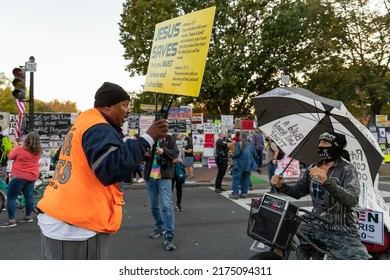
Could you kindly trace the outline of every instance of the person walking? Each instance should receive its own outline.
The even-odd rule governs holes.
[[[257,157],[256,156],[257,168],[258,166],[257,171],[260,175],[261,174],[261,170],[263,154],[264,144],[264,139],[263,135],[260,131],[259,129],[255,129],[255,133],[252,136],[252,142],[254,145],[256,151]]]
[[[168,130],[168,123],[166,119],[156,120],[138,140],[130,139],[123,141],[122,126],[125,118],[129,112],[129,96],[123,88],[118,85],[105,81],[95,94],[94,108],[81,113],[76,119],[74,124],[66,135],[53,176],[45,190],[44,195],[38,204],[38,208],[42,213],[38,215],[38,224],[41,230],[42,259],[61,259],[74,260],[97,259],[107,259],[109,251],[109,237],[119,230],[122,220],[123,190],[123,180],[131,176],[145,156],[147,150],[151,148],[155,142],[166,135]]]
[[[146,160],[144,177],[147,178],[146,184],[146,188],[148,199],[153,217],[155,222],[155,230],[149,234],[150,239],[154,239],[164,234],[164,243],[166,250],[171,251],[176,249],[176,245],[174,241],[175,229],[175,218],[172,203],[172,180],[174,177],[174,166],[173,162],[178,156],[179,152],[176,143],[176,141],[172,135],[168,135],[157,143],[157,147],[154,156],[153,160]],[[146,174],[150,169],[150,175]],[[148,153],[147,156],[151,156]]]
[[[277,189],[276,189],[274,184],[272,184],[271,180],[274,175],[277,168],[277,163],[278,165],[277,159],[277,155],[278,157],[279,150],[276,144],[271,138],[270,136],[266,136],[265,139],[267,144],[265,163],[267,167],[268,176],[270,184],[270,190],[268,193],[272,194],[276,194],[277,193]]]
[[[0,228],[8,228],[18,226],[15,219],[16,207],[16,199],[21,192],[25,196],[26,208],[25,217],[19,221],[22,223],[26,223],[33,222],[33,219],[31,215],[34,205],[34,197],[33,193],[34,189],[34,184],[39,175],[39,160],[42,153],[42,149],[40,137],[38,133],[33,131],[27,134],[23,145],[19,145],[15,141],[14,147],[8,154],[8,158],[12,161],[11,178],[8,185],[7,194],[7,205],[8,221],[0,225]]]
[[[216,142],[215,146],[216,156],[216,162],[218,170],[217,175],[215,181],[215,192],[220,193],[227,190],[222,188],[222,181],[226,173],[227,168],[228,164],[229,150],[232,145],[234,145],[234,142],[229,142],[226,138],[226,134],[221,132],[220,134],[219,132],[219,138]]]
[[[187,179],[192,179],[194,178],[193,173],[194,154],[193,151],[193,144],[191,138],[187,136],[186,138],[185,136],[184,155],[183,166],[185,167],[187,176]]]
[[[240,131],[236,131],[235,134],[234,138],[233,139],[235,143],[238,143],[240,140]]]
[[[174,177],[172,180],[172,193],[175,188],[176,188],[176,208],[174,208],[178,211],[183,211],[182,202],[182,196],[183,182],[177,177],[176,170],[176,165],[178,164],[182,164],[182,148],[180,136],[179,134],[173,134],[173,136],[176,141],[176,145],[178,148],[179,153],[178,154],[177,158],[173,160],[174,166]]]
[[[233,172],[232,193],[228,196],[233,199],[246,198],[249,186],[250,178],[251,171],[256,170],[257,166],[255,158],[256,158],[256,153],[255,149],[253,145],[248,139],[248,132],[243,131],[240,138],[240,142],[235,144],[235,148],[234,152],[232,156],[233,160]],[[240,183],[241,185],[241,194],[240,191]]]

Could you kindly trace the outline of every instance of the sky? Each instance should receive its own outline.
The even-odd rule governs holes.
[[[34,74],[34,98],[47,102],[58,98],[61,102],[68,101],[75,102],[79,110],[83,111],[93,107],[94,95],[97,89],[106,81],[117,83],[127,91],[141,92],[145,77],[130,77],[129,72],[124,70],[128,62],[123,58],[124,50],[119,41],[119,24],[123,0],[20,0],[16,1],[6,0],[0,0],[0,32],[1,36],[0,49],[0,73],[2,72],[11,79],[13,78],[12,71],[15,67],[22,66],[33,55],[37,64],[37,70]],[[28,72],[26,86],[30,85]]]

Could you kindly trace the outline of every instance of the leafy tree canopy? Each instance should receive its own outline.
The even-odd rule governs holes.
[[[216,5],[216,13],[201,91],[198,98],[184,97],[179,100],[185,104],[193,104],[196,110],[203,110],[210,114],[230,114],[244,116],[253,113],[251,98],[279,86],[282,70],[287,68],[291,76],[290,85],[306,87],[321,95],[343,101],[350,109],[367,114],[380,114],[389,102],[389,63],[390,17],[388,7],[386,13],[379,13],[371,9],[368,0],[294,0],[242,0],[230,1],[208,0],[172,0],[168,1],[150,0],[128,0],[123,5],[123,11],[119,25],[121,42],[125,49],[124,57],[131,62],[126,66],[131,75],[146,75],[155,24],[185,14]],[[140,104],[144,98],[151,98],[141,94],[139,98]],[[384,0],[382,4],[389,5],[389,0]]]
[[[12,94],[12,86],[9,78],[6,77],[4,73],[0,73],[0,112],[19,113],[16,104],[15,99]],[[61,102],[56,99],[52,101],[46,102],[34,98],[34,112],[78,112],[78,110],[75,102],[67,101]],[[29,112],[29,104],[27,103],[26,111]],[[28,94],[28,90],[26,99],[29,100]]]

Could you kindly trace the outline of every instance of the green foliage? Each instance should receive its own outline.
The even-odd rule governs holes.
[[[283,68],[288,67],[291,77],[290,85],[306,87],[321,95],[331,98],[342,100],[350,110],[365,115],[378,114],[388,107],[390,87],[389,78],[390,14],[379,14],[367,9],[366,0],[344,0],[340,1],[326,0],[239,0],[233,1],[211,0],[172,0],[168,1],[150,0],[128,0],[123,5],[123,11],[119,25],[122,45],[125,49],[124,57],[130,62],[126,69],[132,74],[146,75],[155,24],[175,17],[212,6],[216,6],[216,13],[201,91],[199,97],[180,97],[181,105],[190,104],[194,105],[196,111],[205,111],[209,114],[232,114],[238,116],[245,116],[253,113],[251,98],[280,85],[280,78]],[[151,99],[154,104],[153,95],[145,96],[145,100]],[[144,94],[141,94],[139,99],[140,103]]]
[[[34,101],[34,112],[78,112],[76,105],[76,103],[68,101],[63,102],[63,103],[57,100],[46,102],[36,99]],[[19,113],[18,112],[15,99],[12,94],[12,88],[8,87],[2,88],[0,86],[0,112],[9,112],[15,114]],[[29,112],[29,103],[26,103],[26,112]],[[27,98],[28,100],[28,95]]]
[[[53,100],[48,102],[44,102],[36,99],[34,103],[34,107],[36,112],[70,112],[68,113],[74,112],[74,113],[78,112],[77,107],[75,102],[68,101],[62,102],[56,99]]]
[[[126,68],[132,77],[136,74],[142,75],[146,75],[147,69],[154,33],[155,24],[177,16],[177,10],[174,0],[168,0],[164,1],[156,0],[129,0],[123,3],[123,11],[119,25],[121,39],[119,40],[125,49],[124,58],[131,61],[130,63]]]

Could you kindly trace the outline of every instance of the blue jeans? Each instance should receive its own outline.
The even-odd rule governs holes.
[[[22,192],[25,198],[26,208],[26,216],[31,216],[32,211],[34,204],[34,193],[33,195],[34,185],[35,181],[30,181],[14,177],[10,181],[8,185],[7,196],[7,208],[8,216],[9,220],[13,220],[15,218],[16,206],[16,200],[19,194]]]
[[[175,221],[174,212],[172,204],[172,179],[159,179],[149,178],[146,184],[146,188],[149,202],[150,206],[155,222],[155,229],[165,229],[165,236],[174,236]]]
[[[236,169],[234,169],[232,175],[233,173],[232,192],[234,194],[239,194],[239,187],[241,183],[241,194],[246,194],[248,191],[250,179],[251,172],[247,171],[240,171]]]
[[[273,164],[272,161],[267,164],[267,168],[269,180],[271,182],[271,179],[275,173],[277,166],[277,164]],[[276,192],[276,187],[272,184],[270,183],[271,189],[272,192]]]

